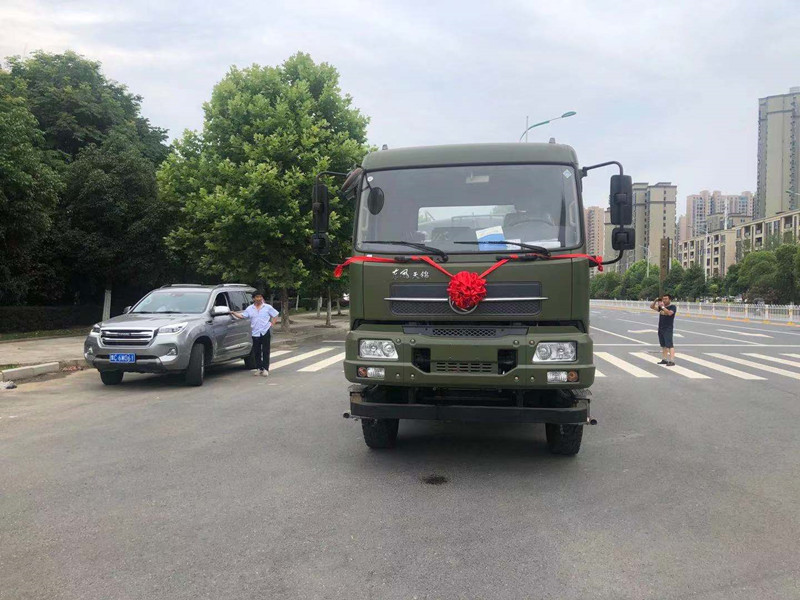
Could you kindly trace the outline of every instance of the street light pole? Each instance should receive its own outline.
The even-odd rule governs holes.
[[[574,111],[569,111],[564,113],[560,116],[549,119],[545,121],[539,122],[532,125],[528,126],[528,116],[526,116],[526,128],[519,139],[521,143],[524,137],[526,144],[528,139],[528,134],[527,136],[529,130],[552,122],[552,121],[561,119],[573,116],[578,113]]]

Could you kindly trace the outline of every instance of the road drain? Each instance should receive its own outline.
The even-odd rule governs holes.
[[[442,485],[448,482],[448,478],[442,475],[431,474],[426,476],[421,477],[421,481],[426,484],[433,485]]]

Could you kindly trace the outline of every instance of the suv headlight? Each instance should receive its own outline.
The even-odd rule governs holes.
[[[568,342],[540,342],[536,347],[533,359],[533,363],[552,362],[575,362],[577,359],[577,342],[570,341]]]
[[[388,340],[360,340],[359,345],[359,358],[393,360],[398,360],[398,355],[394,343]]]
[[[171,334],[176,334],[181,332],[187,327],[188,323],[182,322],[183,323],[178,323],[166,326],[161,327],[158,329],[158,333]]]
[[[94,325],[93,325],[90,331],[90,335],[99,335],[101,332],[101,325],[102,324],[98,323]]]

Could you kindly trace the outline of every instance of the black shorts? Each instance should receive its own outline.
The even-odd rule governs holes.
[[[669,329],[659,330],[658,335],[659,343],[662,348],[673,348],[673,329],[671,328]]]

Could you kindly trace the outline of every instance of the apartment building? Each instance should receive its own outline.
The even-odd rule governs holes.
[[[756,218],[765,218],[800,208],[800,149],[797,145],[800,141],[800,87],[792,87],[788,94],[776,95],[759,99],[758,126],[757,173]]]
[[[712,191],[704,190],[696,194],[688,195],[686,199],[686,212],[688,237],[695,237],[705,234],[708,230],[708,220],[713,215],[722,215],[727,214],[752,218],[754,213],[755,197],[751,191],[744,191],[739,194],[723,194],[718,190]]]
[[[606,235],[604,219],[605,215],[604,209],[599,206],[591,206],[584,209],[584,227],[586,235],[586,243],[587,253],[591,255],[603,255],[605,251],[605,241]],[[594,276],[596,270],[593,269],[589,271]]]
[[[778,245],[784,243],[800,240],[800,209],[766,218],[745,223],[734,228],[737,245],[737,259],[741,259],[744,253],[749,250],[757,250]]]

